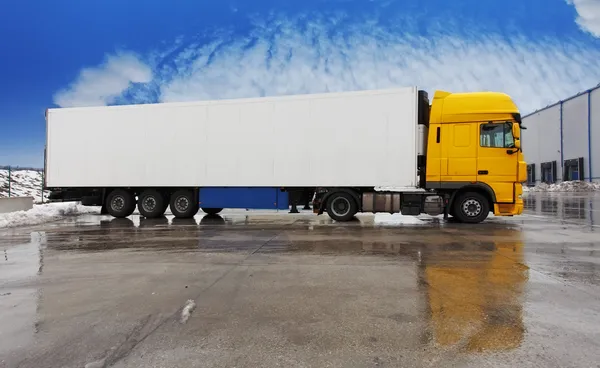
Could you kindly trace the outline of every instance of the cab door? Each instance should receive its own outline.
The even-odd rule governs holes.
[[[441,173],[441,182],[459,182],[468,183],[476,181],[477,161],[477,124],[457,123],[455,124],[444,124],[442,132],[443,154]]]
[[[517,180],[518,160],[518,150],[515,146],[511,122],[495,122],[491,123],[483,123],[479,124],[479,143],[477,159],[477,181],[488,184],[494,190],[497,203],[514,203],[514,184]]]

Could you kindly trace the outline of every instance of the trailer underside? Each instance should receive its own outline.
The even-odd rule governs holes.
[[[372,188],[318,188],[308,187],[286,188],[264,187],[207,187],[205,188],[70,188],[66,189],[54,188],[50,196],[50,201],[79,201],[86,206],[102,206],[103,212],[116,217],[126,217],[132,214],[136,207],[143,216],[150,218],[163,216],[168,207],[176,217],[183,218],[193,217],[200,209],[209,214],[219,213],[223,209],[247,209],[288,210],[292,213],[298,213],[298,206],[308,209],[312,208],[315,213],[320,214],[326,213],[335,221],[349,221],[359,212],[380,213],[401,213],[407,215],[417,215],[424,213],[435,215],[442,213],[444,208],[444,199],[435,193],[419,192],[400,193],[396,192],[377,192]]]

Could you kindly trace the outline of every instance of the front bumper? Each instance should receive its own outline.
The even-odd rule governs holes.
[[[494,204],[494,216],[512,216],[521,215],[524,209],[523,194],[523,188],[521,183],[515,183],[515,204]]]

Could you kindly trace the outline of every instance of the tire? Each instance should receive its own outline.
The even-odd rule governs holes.
[[[490,206],[488,199],[483,195],[477,192],[467,192],[458,195],[453,204],[453,212],[455,216],[460,222],[473,224],[482,222],[489,216]]]
[[[142,191],[138,198],[137,208],[141,215],[149,219],[161,217],[164,213],[166,209],[165,203],[165,199],[162,193],[154,189],[147,189]]]
[[[328,198],[326,208],[328,215],[335,221],[342,222],[346,222],[352,220],[358,211],[358,207],[356,202],[352,195],[348,193],[344,192],[338,192],[333,194]]]
[[[220,213],[223,209],[221,208],[202,208],[202,211],[209,215],[215,215]]]
[[[135,211],[136,202],[134,194],[130,192],[123,189],[116,189],[109,193],[106,199],[106,207],[107,213],[116,218],[124,218],[129,216]]]
[[[196,215],[199,209],[198,200],[195,198],[193,190],[179,190],[171,195],[170,206],[171,211],[174,216],[178,218],[190,218]]]

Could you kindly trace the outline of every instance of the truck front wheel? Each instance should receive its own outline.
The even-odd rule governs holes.
[[[355,216],[358,211],[358,207],[354,198],[349,194],[345,192],[337,192],[339,193],[334,193],[328,198],[326,208],[328,215],[334,220],[340,222],[350,221]]]
[[[112,216],[116,218],[124,218],[129,216],[133,213],[135,209],[136,201],[133,193],[130,192],[123,189],[116,189],[109,193],[106,199],[106,209],[108,213]]]
[[[488,199],[481,194],[476,192],[467,192],[458,195],[453,204],[453,211],[454,215],[460,222],[467,223],[479,223],[483,221],[488,217],[490,209]]]
[[[142,191],[138,198],[138,210],[140,214],[147,218],[157,218],[163,215],[166,209],[164,196],[158,191],[154,189],[149,189]]]
[[[190,190],[179,190],[172,194],[170,202],[170,208],[173,215],[178,218],[190,218],[196,215],[199,209],[198,199],[194,197],[194,192]]]

